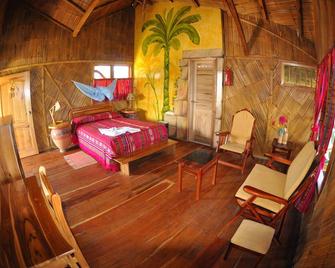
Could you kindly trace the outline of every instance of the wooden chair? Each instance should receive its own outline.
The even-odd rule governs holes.
[[[236,220],[240,215],[274,227],[281,219],[280,227],[278,233],[280,235],[283,219],[288,209],[301,197],[315,177],[315,172],[320,161],[316,155],[316,150],[313,142],[308,142],[298,154],[292,162],[284,158],[282,163],[290,165],[287,174],[282,173],[263,165],[256,164],[255,166],[237,192],[235,196],[240,207],[240,209],[227,225],[229,225]],[[279,161],[280,158],[276,157],[270,161]]]
[[[70,267],[89,267],[86,260],[83,255],[69,227],[63,212],[60,196],[54,191],[52,186],[49,181],[47,176],[45,167],[40,166],[39,171],[39,180],[38,182],[40,186],[42,194],[43,194],[49,209],[50,213],[53,217],[56,224],[59,230],[62,234],[66,241],[74,248],[75,252],[70,256],[73,257],[68,259]]]
[[[233,168],[240,169],[242,174],[244,173],[246,163],[247,159],[250,154],[252,155],[253,135],[255,122],[255,118],[250,111],[246,109],[242,109],[236,113],[233,117],[232,122],[232,126],[231,131],[217,132],[216,134],[219,138],[217,149],[217,153],[221,150],[230,152],[242,155],[242,164],[240,165],[234,164],[223,160],[219,160],[219,163]]]
[[[52,204],[52,200],[51,199],[52,195],[56,193],[54,190],[47,177],[46,170],[44,166],[40,166],[39,169],[39,183],[45,197],[48,201],[50,205]]]
[[[257,255],[258,259],[254,267],[256,267],[268,251],[271,245],[271,243],[275,233],[275,229],[269,226],[256,222],[250,220],[244,219],[229,242],[228,247],[224,256],[224,261],[229,257],[230,252],[233,247],[247,251]]]

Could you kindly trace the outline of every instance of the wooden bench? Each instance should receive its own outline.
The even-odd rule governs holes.
[[[169,139],[168,140],[168,141],[150,147],[146,149],[129,156],[117,158],[113,159],[120,164],[121,174],[128,176],[130,175],[129,164],[131,162],[139,159],[157,152],[168,149],[172,151],[173,154],[175,150],[175,146],[178,142],[173,140]]]

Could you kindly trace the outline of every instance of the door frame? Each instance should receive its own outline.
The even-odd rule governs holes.
[[[11,80],[16,79],[23,79],[24,81],[24,96],[25,100],[24,100],[26,108],[28,124],[29,124],[29,129],[32,140],[32,155],[38,154],[39,153],[37,144],[35,131],[33,118],[32,111],[31,100],[30,79],[30,71],[24,71],[26,72],[17,73],[0,77],[0,86],[1,88],[1,84],[8,82]],[[1,95],[1,114],[3,117],[2,93]],[[20,156],[20,158],[27,157],[25,156]]]

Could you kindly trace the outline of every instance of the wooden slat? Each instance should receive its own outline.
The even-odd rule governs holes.
[[[84,25],[88,18],[91,14],[100,1],[101,0],[92,0],[89,5],[87,9],[81,18],[79,22],[75,28],[72,35],[73,37],[77,37],[81,29]]]
[[[296,0],[296,4],[297,20],[297,36],[301,38],[303,37],[303,22],[302,5],[302,0]]]

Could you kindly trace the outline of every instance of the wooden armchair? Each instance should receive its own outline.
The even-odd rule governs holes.
[[[308,187],[315,176],[315,172],[319,163],[316,153],[315,147],[313,142],[308,142],[298,154],[293,161],[290,161],[279,157],[275,157],[269,161],[270,165],[274,161],[281,161],[289,166],[287,174],[282,173],[263,165],[256,164],[255,166],[237,192],[235,196],[240,207],[240,209],[227,225],[231,224],[241,215],[245,217],[271,226],[275,226],[279,220],[282,220],[290,206],[294,204],[302,195]]]
[[[242,174],[244,173],[247,158],[251,154],[252,156],[253,134],[255,122],[255,118],[250,111],[246,109],[242,109],[233,116],[232,125],[231,131],[217,132],[216,134],[219,138],[217,149],[216,149],[218,153],[221,150],[239,154],[242,156],[242,164],[240,165],[235,164],[221,160],[219,160],[219,163],[233,168],[240,169]]]
[[[39,178],[38,183],[41,189],[41,191],[47,203],[50,213],[53,217],[56,224],[59,230],[62,234],[65,239],[74,249],[74,253],[70,259],[68,260],[70,267],[79,267],[83,268],[85,267],[89,267],[75,239],[67,222],[63,211],[60,197],[54,190],[48,179],[46,174],[46,170],[44,166],[40,166],[39,171]]]

